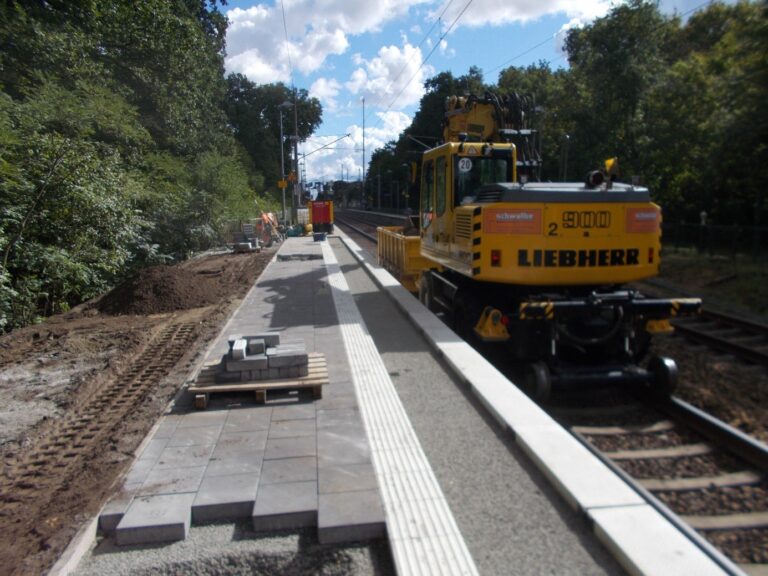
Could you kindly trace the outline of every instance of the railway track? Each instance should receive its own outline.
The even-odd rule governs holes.
[[[730,573],[764,574],[768,567],[768,447],[677,398],[661,403],[647,403],[628,398],[623,401],[597,408],[556,407],[552,414],[583,443],[648,501],[712,556]]]
[[[582,409],[557,408],[553,413],[574,435],[645,498],[731,573],[768,574],[768,447],[679,399],[653,404],[628,397],[607,407]],[[746,358],[727,343],[735,338],[750,348],[760,348],[759,325],[747,322],[728,324],[729,317],[708,312],[699,319],[674,321],[680,333],[719,349]],[[339,221],[372,244],[376,243],[375,229],[377,225],[395,225],[390,216],[385,222],[375,212],[344,212]],[[753,353],[750,362],[761,361]]]
[[[673,323],[675,328],[680,334],[693,341],[699,342],[719,351],[728,353],[752,363],[768,366],[768,326],[710,310],[703,310],[701,315],[697,317],[675,319]]]

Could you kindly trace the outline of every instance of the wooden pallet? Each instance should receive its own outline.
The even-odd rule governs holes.
[[[231,393],[254,392],[256,403],[261,404],[266,402],[267,392],[271,390],[296,390],[308,388],[312,390],[314,399],[322,399],[322,386],[328,383],[327,365],[324,355],[319,353],[310,353],[308,357],[308,374],[302,377],[252,381],[233,383],[215,383],[215,376],[219,362],[205,364],[194,383],[188,387],[188,391],[195,395],[195,409],[203,409],[207,407],[211,394],[220,393]]]

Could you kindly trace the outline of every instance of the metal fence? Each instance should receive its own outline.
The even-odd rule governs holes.
[[[662,226],[662,244],[665,250],[677,251],[682,248],[695,249],[702,253],[706,253],[711,255],[742,256],[750,257],[754,261],[768,261],[768,228],[763,227],[747,226],[704,225],[680,223],[669,223],[665,222]]]

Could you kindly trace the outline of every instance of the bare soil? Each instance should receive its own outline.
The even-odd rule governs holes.
[[[130,463],[134,452],[171,399],[176,394],[207,347],[273,256],[274,250],[259,253],[210,255],[176,265],[148,269],[103,297],[41,323],[0,337],[0,389],[5,397],[0,409],[0,453],[3,459],[0,480],[0,571],[5,574],[39,574],[51,567],[83,522],[98,512],[119,477]]]

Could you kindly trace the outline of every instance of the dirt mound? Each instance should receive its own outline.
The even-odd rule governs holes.
[[[118,286],[102,298],[96,305],[100,312],[116,315],[147,315],[202,307],[218,303],[223,298],[231,294],[231,287],[220,281],[222,275],[221,271],[196,271],[178,266],[158,266],[143,270],[135,277]]]

